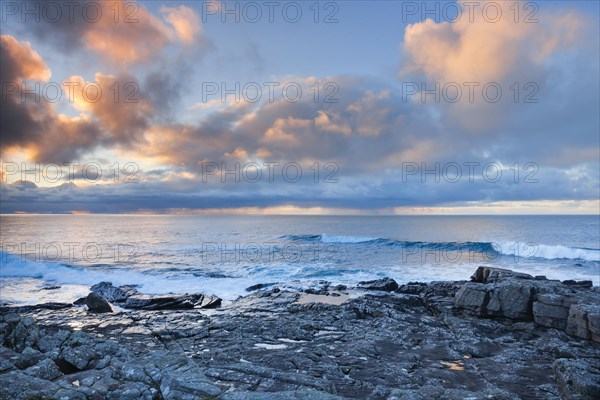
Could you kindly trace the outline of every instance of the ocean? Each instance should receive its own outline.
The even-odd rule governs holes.
[[[246,293],[246,288],[257,283],[277,283],[281,287],[300,289],[315,286],[321,281],[350,285],[366,280],[390,277],[401,283],[413,281],[467,280],[479,264],[507,268],[553,279],[592,280],[594,285],[600,285],[600,216],[268,216],[234,215],[1,215],[1,233],[0,302],[6,304],[32,304],[50,301],[71,301],[88,293],[90,285],[107,280],[116,285],[135,284],[141,292],[151,294],[198,292],[214,294],[228,301]]]

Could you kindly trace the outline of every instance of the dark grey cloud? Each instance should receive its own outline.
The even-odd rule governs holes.
[[[29,149],[38,161],[64,161],[79,157],[83,153],[93,150],[98,145],[96,137],[100,137],[100,129],[90,121],[82,119],[61,118],[55,111],[51,104],[41,98],[36,99],[30,95],[22,96],[23,84],[29,89],[33,86],[28,84],[26,80],[47,80],[50,76],[50,72],[41,58],[27,42],[20,42],[11,36],[1,35],[0,58],[1,65],[0,74],[2,113],[0,113],[0,133],[2,141],[0,154],[15,146]]]
[[[18,182],[0,185],[2,212],[65,212],[78,211],[123,213],[144,211],[167,212],[179,209],[197,209],[253,207],[267,207],[292,204],[301,207],[355,208],[375,212],[380,209],[391,209],[396,207],[451,206],[467,205],[472,202],[571,200],[592,200],[598,198],[598,174],[593,165],[587,165],[587,182],[574,180],[566,173],[558,169],[541,169],[535,176],[538,182],[514,182],[510,174],[497,182],[484,179],[478,172],[473,183],[464,178],[453,184],[441,178],[439,183],[430,175],[423,183],[418,175],[403,180],[400,172],[383,175],[372,174],[366,179],[346,174],[341,169],[336,176],[337,183],[315,182],[308,173],[298,182],[289,182],[278,176],[273,183],[265,180],[255,183],[245,181],[233,182],[231,176],[225,184],[212,176],[205,183],[200,178],[192,182],[168,183],[153,179],[151,175],[141,174],[139,183],[79,186],[69,183],[62,184],[55,187],[42,187],[30,182]]]

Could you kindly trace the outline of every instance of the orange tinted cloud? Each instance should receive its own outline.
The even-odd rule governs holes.
[[[114,138],[126,142],[141,138],[143,131],[147,126],[147,120],[153,111],[152,104],[139,92],[139,86],[136,79],[124,74],[119,76],[96,73],[94,82],[86,82],[81,76],[73,76],[64,81],[65,92],[69,92],[70,98],[75,108],[84,113],[89,113],[100,121],[105,130],[112,134]],[[87,91],[82,89],[87,85],[92,89]]]
[[[165,20],[172,25],[179,40],[187,44],[193,43],[196,39],[200,31],[200,21],[198,15],[191,9],[182,5],[178,7],[161,7],[161,11],[164,15]]]
[[[119,65],[126,65],[148,61],[158,54],[166,46],[170,43],[180,41],[186,44],[194,43],[200,34],[200,21],[196,13],[186,6],[161,8],[162,18],[155,16],[144,7],[130,0],[121,0],[108,2],[97,2],[98,6],[102,8],[101,17],[95,23],[82,22],[82,40],[87,48]],[[116,18],[116,8],[120,12]]]
[[[8,35],[0,35],[0,43],[3,49],[3,58],[0,60],[3,71],[2,77],[4,82],[20,80],[36,80],[47,81],[51,75],[51,71],[42,58],[37,52],[33,50],[30,43],[26,41],[19,41],[12,36]]]
[[[442,101],[440,107],[447,111],[446,116],[467,132],[478,134],[490,133],[504,122],[506,116],[515,114],[512,108],[515,104],[523,101],[527,93],[542,92],[549,74],[548,65],[560,53],[575,47],[583,42],[581,33],[586,23],[583,15],[573,12],[558,14],[540,13],[536,16],[538,23],[526,23],[522,20],[515,21],[512,2],[493,2],[494,6],[502,7],[502,16],[495,23],[483,17],[480,9],[471,22],[467,14],[455,22],[435,22],[430,19],[406,26],[402,49],[405,57],[400,75],[404,82],[413,78],[418,81],[425,77],[427,82],[420,82],[422,92],[434,90],[439,95],[442,89],[452,85],[461,89],[456,101]],[[489,84],[502,91],[498,103],[484,100],[484,93],[494,97],[498,89],[484,92]],[[411,96],[411,100],[432,104],[421,95]],[[515,83],[521,90],[519,100],[513,100]]]
[[[315,119],[316,126],[324,131],[331,132],[340,133],[347,136],[351,134],[352,130],[347,122],[342,120],[339,112],[318,111],[318,115]]]
[[[494,2],[502,8],[502,17],[496,22],[490,22],[479,15],[471,22],[466,16],[453,23],[449,22],[436,23],[430,19],[406,26],[403,51],[406,56],[406,64],[401,73],[421,72],[431,79],[447,82],[488,82],[499,81],[520,68],[526,68],[530,62],[544,62],[554,51],[572,44],[577,40],[577,32],[581,28],[583,17],[575,13],[560,15],[539,15],[539,23],[515,22],[512,12],[508,7],[514,7],[513,2]]]
[[[163,48],[168,42],[168,28],[157,18],[150,13],[143,7],[136,7],[137,11],[130,20],[123,16],[115,21],[113,8],[118,8],[123,15],[128,15],[125,0],[116,2],[98,2],[102,10],[100,19],[94,23],[85,23],[85,29],[83,35],[84,42],[88,48],[101,55],[106,56],[116,63],[127,64],[148,60],[157,50]]]
[[[272,126],[265,132],[264,139],[267,143],[275,142],[283,144],[287,146],[293,146],[298,144],[299,140],[295,133],[299,130],[304,130],[311,129],[311,120],[290,117],[286,118],[280,118],[276,119]]]

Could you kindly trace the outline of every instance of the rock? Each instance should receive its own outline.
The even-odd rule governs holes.
[[[490,300],[490,296],[491,288],[485,284],[479,283],[465,283],[458,291],[455,296],[455,306],[458,308],[463,309],[468,313],[473,315],[482,316],[487,315],[487,306]]]
[[[56,290],[61,288],[61,286],[59,285],[46,285],[41,288],[43,290]]]
[[[326,302],[337,298],[322,296],[324,302],[299,303],[302,292],[275,288],[255,291],[223,305],[220,311],[208,314],[198,308],[220,303],[218,297],[198,295],[143,296],[146,305],[156,306],[190,304],[194,307],[169,310],[132,309],[124,313],[93,314],[76,307],[55,309],[9,308],[0,315],[0,398],[147,399],[338,399],[452,399],[596,399],[600,354],[600,343],[592,341],[599,329],[598,290],[556,281],[519,278],[506,271],[490,280],[491,271],[484,282],[448,282],[408,283],[392,293],[358,292],[337,305]],[[589,342],[544,325],[561,326],[566,308],[573,309],[571,324],[574,333],[589,335]],[[120,307],[142,295],[136,293],[117,303]],[[530,306],[533,320],[517,321],[527,315]],[[318,283],[317,290],[325,289],[325,284]],[[464,317],[469,313],[480,317]]]
[[[272,286],[276,284],[274,283],[260,283],[247,287],[245,290],[248,292],[250,292],[267,288]]]
[[[58,387],[55,383],[26,374],[20,371],[12,371],[2,375],[0,387],[0,399],[7,399],[16,400],[23,399],[41,399],[52,398]]]
[[[270,297],[274,294],[280,293],[281,291],[281,289],[277,288],[273,288],[271,289],[259,291],[259,292],[255,294],[260,298],[265,298]]]
[[[196,303],[196,307],[203,309],[210,309],[219,307],[222,303],[222,299],[216,296],[212,295],[204,295],[201,301]]]
[[[539,325],[564,330],[571,335],[586,339],[598,340],[599,309],[592,305],[600,304],[600,297],[595,287],[589,287],[589,281],[561,281],[533,278],[529,275],[498,268],[478,267],[472,277],[473,282],[464,284],[456,294],[454,303],[456,308],[461,309],[466,313],[483,317],[499,317],[525,321],[533,320]]]
[[[576,303],[577,299],[573,296],[549,293],[542,294],[538,294],[533,304],[533,311],[534,321],[540,325],[565,330],[567,325],[567,320],[571,305]]]
[[[26,347],[21,354],[19,354],[13,362],[13,363],[17,368],[22,370],[30,367],[36,364],[41,360],[46,357],[39,351],[30,347]]]
[[[55,360],[60,370],[65,374],[70,374],[84,370],[95,368],[102,364],[106,356],[111,357],[119,353],[120,347],[116,342],[101,342],[96,339],[94,335],[81,331],[74,331],[69,336],[61,345]]]
[[[593,286],[593,282],[589,280],[580,281],[568,280],[564,280],[562,283],[569,286],[576,286],[584,288],[590,288]]]
[[[409,282],[408,284],[400,285],[396,292],[400,293],[409,294],[419,294],[423,292],[428,286],[427,284],[418,282]]]
[[[58,310],[72,307],[73,305],[71,303],[50,302],[46,303],[32,305],[12,307],[0,307],[0,312],[17,311],[25,313],[38,310]]]
[[[111,307],[107,301],[95,292],[90,292],[86,298],[86,304],[90,312],[99,313],[104,313],[113,311]]]
[[[385,291],[389,292],[394,291],[398,289],[398,285],[396,281],[390,278],[386,277],[381,279],[369,281],[363,281],[358,283],[357,287],[361,289],[370,290]]]
[[[553,366],[563,398],[567,399],[586,400],[592,400],[600,398],[600,362],[596,359],[593,365],[587,361],[570,359],[559,359],[554,362]]]
[[[87,295],[86,297],[82,297],[73,302],[73,305],[80,306],[82,306],[86,304]]]
[[[202,308],[214,308],[220,306],[222,300],[214,295],[192,294],[159,295],[157,296],[140,294],[133,286],[125,286],[115,287],[109,282],[102,282],[91,287],[91,291],[110,302],[114,302],[127,309],[154,310],[190,309],[195,307]]]
[[[323,295],[327,296],[331,294],[329,292],[327,289],[321,288],[308,288],[304,290],[304,293],[309,294],[319,295]]]
[[[479,266],[471,277],[472,282],[485,283],[493,283],[505,278],[514,277],[512,278],[527,279],[533,279],[533,277],[528,274],[515,272],[511,270],[499,268]]]
[[[198,396],[201,398],[214,398],[221,394],[221,390],[213,384],[202,379],[198,379],[195,377],[185,379],[185,377],[177,377],[169,375],[162,379],[160,388],[165,400],[172,399],[174,400],[179,399],[187,395],[189,398],[194,399]]]
[[[52,334],[48,334],[40,338],[38,345],[38,349],[43,353],[49,353],[54,350],[60,347],[70,336],[70,332],[65,330],[59,330]]]
[[[567,323],[566,332],[571,335],[584,339],[591,339],[600,343],[600,337],[598,328],[600,325],[600,305],[573,304],[570,308]]]
[[[97,359],[93,348],[86,346],[80,346],[78,347],[67,347],[63,349],[58,365],[61,371],[65,373],[71,373],[84,370],[90,365],[90,362]]]
[[[334,291],[346,291],[347,289],[347,285],[339,284],[331,288],[331,290]]]
[[[229,393],[225,394],[220,398],[223,400],[343,400],[345,398],[324,392],[311,389],[299,389],[301,390],[290,391],[271,393],[267,392],[243,393]]]
[[[23,371],[26,374],[38,378],[50,381],[57,379],[63,375],[54,361],[50,359],[45,359],[40,362],[30,367]]]
[[[593,341],[600,342],[600,313],[597,306],[592,311],[588,313],[588,330],[589,328],[591,338]]]
[[[12,315],[2,319],[1,329],[0,331],[1,337],[4,337],[4,345],[18,352],[22,352],[27,347],[33,347],[39,341],[39,331],[32,318]]]
[[[140,295],[136,295],[128,297],[123,304],[122,307],[132,309],[155,310],[184,309],[192,309],[197,303],[202,301],[204,296],[200,294],[185,294],[183,295],[164,295],[160,296]]]
[[[2,358],[0,358],[0,373],[5,373],[9,371],[17,369],[15,367],[15,366],[6,359]]]
[[[487,305],[487,314],[519,320],[533,320],[532,306],[534,295],[533,286],[519,281],[512,278],[498,283],[493,287],[490,295],[490,299]]]
[[[133,286],[128,286],[114,287],[111,282],[102,282],[91,287],[92,292],[94,292],[109,302],[115,302],[119,303],[124,301],[131,296],[139,293]]]

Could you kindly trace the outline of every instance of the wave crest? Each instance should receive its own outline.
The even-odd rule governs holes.
[[[534,243],[512,242],[439,242],[405,241],[375,237],[366,237],[323,234],[319,235],[289,235],[281,238],[292,241],[305,242],[309,243],[316,242],[332,244],[366,245],[396,247],[413,250],[454,251],[467,251],[502,256],[513,256],[522,258],[554,260],[564,259],[569,260],[600,261],[600,249],[581,248],[556,245],[549,245]]]

